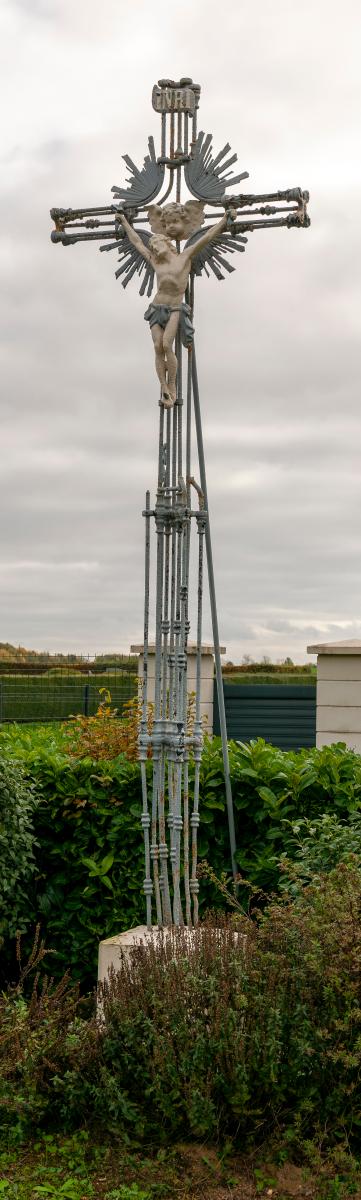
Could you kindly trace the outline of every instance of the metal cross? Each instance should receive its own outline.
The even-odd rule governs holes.
[[[113,186],[114,203],[103,207],[51,209],[55,228],[50,239],[66,246],[83,241],[101,241],[101,251],[118,250],[119,264],[116,273],[125,288],[135,275],[140,279],[140,293],[151,296],[155,273],[159,291],[147,311],[155,348],[157,371],[160,380],[157,500],[152,510],[148,490],[145,507],[145,590],[142,706],[138,752],[141,765],[147,925],[152,925],[154,901],[157,925],[198,924],[197,836],[198,832],[201,760],[204,730],[201,707],[201,676],[204,545],[206,550],[233,878],[237,878],[237,857],[225,714],[201,414],[193,328],[195,277],[212,272],[219,281],[235,269],[229,257],[246,249],[246,232],[279,226],[306,228],[310,223],[307,211],[308,194],[298,187],[255,196],[233,190],[249,175],[246,171],[234,176],[231,169],[237,160],[228,143],[214,156],[211,136],[197,130],[200,87],[187,77],[177,81],[163,79],[153,88],[152,105],[161,118],[160,154],[157,158],[152,136],[141,170],[127,155],[123,156],[130,175],[125,187]],[[190,722],[187,686],[187,662],[189,647],[190,544],[192,526],[198,533],[197,573],[192,585],[197,599],[195,713]],[[154,720],[149,727],[149,627],[151,610],[155,627]],[[152,520],[156,531],[156,596],[153,610],[150,595],[150,556]],[[192,440],[195,428],[199,484],[192,471]],[[147,758],[152,755],[152,784],[150,797]],[[177,296],[177,280],[184,261],[181,294]],[[182,182],[192,198],[181,201]],[[161,270],[162,254],[168,264],[168,273]],[[192,488],[199,502],[192,508]],[[182,254],[176,265],[173,253]],[[171,344],[175,338],[176,359]]]

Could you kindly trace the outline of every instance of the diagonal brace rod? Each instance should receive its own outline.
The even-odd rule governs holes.
[[[205,526],[205,536],[213,635],[218,699],[225,781],[225,785],[232,868],[233,878],[237,879],[238,871],[236,857],[236,842],[233,803],[231,786],[223,684],[221,665],[218,620],[210,526],[202,426],[195,350],[194,345],[191,352],[192,358],[192,377],[194,410],[198,452],[201,487],[208,516]]]

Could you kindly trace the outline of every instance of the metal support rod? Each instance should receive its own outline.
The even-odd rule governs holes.
[[[180,111],[177,115],[177,158],[182,154],[182,114]],[[181,197],[182,168],[180,164],[177,168],[176,177],[176,202],[179,204]]]
[[[161,156],[164,158],[166,154],[166,113],[162,113],[161,120]]]
[[[145,516],[145,582],[144,605],[144,633],[143,656],[142,704],[142,731],[145,735],[147,731],[147,714],[148,692],[148,650],[149,628],[149,597],[150,575],[150,493],[148,489],[146,493]]]
[[[156,514],[157,542],[156,585],[156,628],[155,651],[155,693],[154,716],[153,751],[153,789],[152,812],[152,840],[151,851],[153,859],[154,880],[157,910],[157,920],[159,925],[163,925],[163,917],[158,866],[159,855],[158,832],[159,796],[161,785],[161,690],[162,668],[162,635],[163,589],[164,533],[164,519],[163,515]],[[158,490],[157,505],[159,500],[159,492]]]
[[[143,658],[142,703],[140,738],[141,783],[142,787],[142,814],[141,821],[143,830],[145,859],[145,877],[143,887],[146,899],[146,917],[147,927],[151,929],[152,919],[152,905],[153,885],[151,877],[150,856],[150,816],[148,806],[146,764],[148,741],[147,701],[148,697],[148,643],[149,621],[149,591],[150,569],[150,493],[148,490],[146,494],[145,517],[145,585],[144,608],[144,635]]]
[[[159,854],[162,870],[161,874],[163,898],[163,920],[166,925],[170,925],[172,921],[172,916],[169,885],[168,870],[168,848],[166,840],[165,809],[165,747],[163,742],[161,749],[159,765],[158,804],[159,844]]]
[[[176,348],[178,365],[177,372],[177,422],[178,428],[177,451],[177,480],[178,486],[182,475],[182,455],[183,449],[182,426],[182,408],[183,404],[182,393],[182,346],[180,328],[178,327],[176,338]]]
[[[194,152],[194,149],[197,137],[197,112],[199,104],[199,91],[196,95],[196,101],[195,108],[192,119],[192,149]]]
[[[218,622],[210,525],[205,462],[198,382],[195,349],[193,344],[192,353],[192,375],[194,410],[201,486],[203,492],[205,505],[208,515],[205,530],[205,537],[207,557],[209,588],[212,622],[217,688],[224,770],[229,833],[233,877],[236,878],[238,872],[236,858],[236,843],[233,804],[230,776],[228,746],[220,650]]]
[[[151,840],[150,853],[153,864],[153,872],[154,886],[156,905],[157,923],[160,928],[163,924],[163,917],[161,896],[159,874],[159,867],[158,860],[159,852],[157,840],[157,806],[158,784],[158,779],[159,755],[158,756],[158,761],[153,763],[153,784],[152,807],[151,832]]]
[[[201,750],[200,746],[195,744],[194,749],[195,770],[194,777],[193,802],[193,810],[190,818],[191,836],[191,846],[192,864],[190,884],[190,890],[193,900],[193,918],[194,926],[198,925],[199,907],[198,897],[199,889],[199,882],[197,877],[198,833],[198,829],[200,821],[199,810],[200,761],[201,759]],[[194,742],[197,742],[195,737]]]
[[[152,903],[153,885],[151,876],[150,861],[150,841],[149,837],[150,821],[150,817],[148,809],[146,766],[145,761],[141,758],[141,768],[142,800],[143,804],[141,820],[143,829],[145,856],[145,876],[143,886],[146,899],[146,918],[147,928],[151,928],[152,922]]]
[[[245,232],[253,232],[254,230],[264,228],[286,227],[291,228],[303,227],[307,228],[310,222],[309,217],[298,209],[289,211],[288,216],[276,218],[270,217],[263,219],[258,219],[251,221],[238,221],[234,224],[233,231],[235,234]]]
[[[108,231],[95,231],[76,234],[67,234],[60,231],[52,231],[50,236],[53,243],[60,243],[65,246],[75,244],[81,241],[99,240],[114,239],[116,235],[115,229]]]
[[[194,748],[195,766],[194,799],[193,811],[191,819],[192,835],[192,878],[190,887],[193,894],[193,910],[194,926],[198,924],[199,909],[198,896],[199,883],[197,877],[197,870],[199,811],[199,798],[200,764],[203,738],[202,734],[201,713],[201,672],[202,638],[203,583],[203,544],[205,529],[207,522],[201,509],[197,519],[197,530],[199,542],[198,551],[198,587],[197,610],[197,636],[196,659],[196,703],[194,729]]]
[[[170,115],[170,145],[169,156],[170,160],[174,160],[174,151],[175,129],[175,115],[173,110]]]
[[[184,867],[185,914],[187,927],[192,927],[191,904],[190,879],[189,872],[189,776],[188,751],[185,756],[184,767],[183,813],[183,845]]]
[[[187,397],[186,420],[186,474],[187,504],[189,509],[191,506],[191,487],[190,483],[191,467],[191,444],[192,422],[192,354],[190,348],[187,354]],[[189,304],[191,311],[191,319],[193,322],[194,296],[194,278],[192,273],[190,286],[188,285],[185,296],[186,303]]]
[[[184,154],[187,155],[188,153],[188,114],[186,111],[184,114],[184,144],[183,148],[184,150]]]
[[[158,453],[158,490],[163,486],[167,466],[166,449],[164,443],[164,407],[160,400],[159,407],[160,411],[159,414],[159,430]]]
[[[252,218],[260,214],[263,216],[271,217],[273,215],[284,213],[301,215],[301,209],[299,205],[276,206],[264,205],[266,206],[246,209],[241,207],[237,212],[237,217],[240,223],[241,228],[243,219],[248,216]],[[224,215],[224,211],[204,213],[204,220],[205,226],[213,223],[215,219],[219,219]],[[268,220],[265,224],[269,224]]]
[[[284,190],[280,190],[272,193],[248,194],[231,195],[227,196],[227,203],[238,208],[244,206],[251,204],[267,202],[274,202],[286,200],[289,203],[293,202],[300,203],[307,203],[309,199],[309,193],[298,187]]]

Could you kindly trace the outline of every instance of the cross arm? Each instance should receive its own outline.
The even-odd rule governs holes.
[[[54,208],[50,209],[50,215],[55,224],[55,228],[50,235],[53,243],[61,243],[65,245],[75,244],[80,241],[93,240],[98,241],[110,239],[120,239],[125,236],[124,230],[119,223],[119,209],[117,205],[113,204],[109,206],[81,208]],[[132,220],[137,219],[138,209],[126,208],[126,214]]]
[[[232,224],[232,232],[236,233],[248,231],[252,232],[254,229],[279,226],[307,228],[310,224],[310,219],[307,212],[307,206],[309,199],[309,193],[298,187],[271,193],[251,195],[244,194],[227,198],[227,208],[230,206],[237,210],[237,221]]]

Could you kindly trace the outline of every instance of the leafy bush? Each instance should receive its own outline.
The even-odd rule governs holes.
[[[81,1019],[76,994],[67,981],[57,988],[36,989],[29,1005],[18,989],[0,1000],[0,1101],[3,1127],[7,1130],[17,1110],[24,1134],[34,1126],[67,1130],[86,1123],[122,1135],[156,1141],[187,1137],[228,1139],[242,1145],[284,1132],[289,1146],[313,1137],[324,1152],[345,1139],[356,1154],[361,1150],[359,1083],[361,1067],[360,1008],[361,968],[361,872],[352,864],[340,865],[296,897],[273,900],[256,920],[245,918],[201,926],[190,943],[181,929],[163,939],[158,950],[146,945],[130,960],[126,960],[102,995],[103,1021]]]
[[[95,982],[98,941],[144,921],[144,856],[140,821],[141,807],[140,765],[121,755],[110,761],[69,758],[58,731],[49,730],[47,739],[36,727],[34,731],[18,729],[0,734],[0,745],[10,761],[21,760],[27,778],[35,788],[40,801],[35,813],[36,871],[28,886],[26,919],[31,930],[40,919],[46,942],[56,953],[51,966],[57,979],[68,966],[74,979],[80,979],[83,990],[91,988]],[[292,825],[305,820],[313,823],[324,814],[358,831],[352,815],[361,809],[361,757],[341,746],[285,753],[259,740],[248,745],[230,743],[230,762],[240,872],[262,892],[277,891],[285,875],[278,864],[284,853],[290,860],[297,860],[298,849]],[[208,861],[218,876],[229,869],[230,857],[221,745],[219,739],[206,740],[201,763],[199,859]],[[203,880],[200,894],[201,912],[224,903],[210,880]],[[190,792],[193,785],[193,767],[190,763]],[[328,859],[323,859],[323,869],[328,869]]]
[[[231,742],[229,746],[231,777],[238,851],[237,859],[241,873],[264,892],[278,889],[280,874],[278,862],[286,848],[291,859],[295,854],[286,823],[305,818],[319,817],[324,813],[335,813],[338,819],[348,820],[350,814],[361,807],[361,758],[341,744],[317,749],[283,752],[260,739],[249,744]],[[219,876],[229,863],[229,850],[222,759],[219,739],[206,742],[202,760],[200,796],[200,858],[206,858]],[[210,904],[216,903],[216,893],[207,886],[203,893]]]
[[[34,849],[37,844],[34,837],[33,822],[35,803],[34,791],[32,785],[25,781],[23,769],[19,763],[0,759],[0,938],[14,937],[17,930],[26,928],[26,916],[28,905],[28,888],[30,879],[35,869]]]
[[[89,718],[79,714],[70,722],[63,725],[63,733],[66,739],[68,752],[71,757],[80,760],[85,757],[90,757],[94,762],[112,759],[122,754],[130,761],[134,762],[138,760],[139,744],[139,735],[142,716],[142,708],[141,693],[126,702],[123,707],[123,714],[120,720],[117,709],[112,706],[111,692],[105,688],[98,689],[102,697],[95,716]],[[188,698],[187,717],[187,733],[192,733],[195,719],[195,693],[191,692]],[[149,702],[147,706],[147,729],[149,735],[152,731],[154,719],[154,704]],[[152,748],[149,744],[147,758],[152,758]],[[206,733],[207,717],[203,717],[204,728]]]
[[[288,848],[280,857],[279,863],[282,872],[279,884],[280,889],[296,895],[302,886],[315,880],[320,874],[328,872],[339,863],[352,861],[357,866],[361,866],[361,812],[350,812],[349,822],[341,821],[333,814],[324,814],[319,818],[310,819],[306,818],[291,822],[285,822],[285,842]]]
[[[345,1135],[356,1149],[361,1147],[358,1095],[361,1064],[360,1013],[361,960],[361,875],[355,867],[342,865],[304,891],[296,900],[272,901],[256,922],[244,917],[236,926],[239,936],[235,941],[234,926],[227,924],[217,930],[206,926],[196,934],[191,949],[181,933],[170,940],[165,938],[161,953],[145,947],[137,958],[124,963],[105,997],[106,1026],[102,1041],[104,1103],[113,1107],[113,1118],[122,1122],[125,1100],[137,1128],[142,1120],[149,1136],[162,1127],[167,1136],[262,1138],[273,1128],[285,1125],[293,1139],[316,1136],[330,1144]]]
[[[143,895],[144,859],[140,822],[141,801],[139,767],[122,756],[112,762],[93,763],[90,758],[77,762],[43,758],[36,771],[41,799],[37,812],[37,872],[29,906],[29,916],[33,925],[40,919],[46,942],[56,953],[51,965],[57,979],[69,967],[73,978],[81,981],[83,990],[92,989],[96,979],[98,944],[101,939],[144,921],[144,899]]]
[[[0,1139],[21,1140],[36,1128],[51,1124],[57,1075],[76,1065],[76,1071],[81,1073],[84,1055],[88,1066],[94,1057],[94,1048],[97,1044],[97,1034],[92,1021],[83,1021],[79,1014],[79,990],[71,984],[67,972],[57,985],[44,974],[39,985],[39,976],[46,953],[37,928],[34,944],[28,962],[22,967],[19,938],[17,942],[17,956],[19,968],[19,984],[0,994]],[[30,1000],[24,998],[24,988],[27,978],[35,973]]]
[[[32,761],[37,751],[41,754],[66,754],[67,744],[64,732],[64,726],[59,722],[48,723],[20,724],[12,723],[0,725],[0,754],[1,758],[17,759],[27,764]]]
[[[123,755],[110,762],[94,763],[89,757],[80,761],[72,760],[56,745],[49,730],[49,750],[36,731],[33,742],[30,734],[19,730],[18,737],[4,739],[8,748],[9,763],[20,757],[26,777],[36,789],[38,802],[35,814],[36,834],[36,870],[29,884],[23,925],[28,931],[24,938],[25,951],[30,952],[34,926],[39,920],[46,943],[55,951],[50,968],[57,980],[68,967],[74,980],[80,980],[84,991],[92,989],[96,979],[98,944],[100,939],[144,920],[144,901],[142,889],[144,874],[144,857],[140,824],[141,796],[139,764],[127,761]],[[15,962],[9,940],[0,958],[0,971],[2,983],[15,977]]]
[[[96,714],[92,717],[77,715],[74,720],[63,726],[69,755],[79,760],[88,756],[94,761],[112,759],[123,753],[129,761],[136,761],[138,757],[138,743],[141,714],[140,696],[136,696],[124,703],[123,710],[124,715],[120,721],[116,707],[112,707],[110,690],[101,687],[99,690],[101,697]],[[148,704],[148,732],[150,732],[153,721],[153,706]]]

